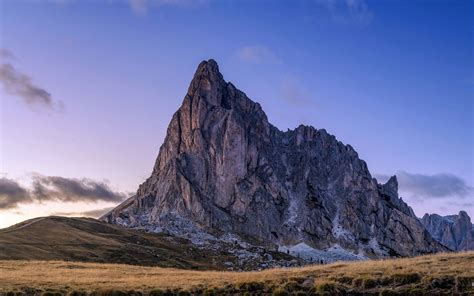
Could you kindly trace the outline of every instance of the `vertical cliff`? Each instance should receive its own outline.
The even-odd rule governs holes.
[[[455,251],[464,250],[474,250],[474,229],[469,216],[465,211],[460,211],[458,215],[441,216],[436,214],[425,214],[421,220],[426,228],[435,239],[444,245]]]

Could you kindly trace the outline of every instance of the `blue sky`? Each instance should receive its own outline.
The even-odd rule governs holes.
[[[293,128],[302,123],[326,129],[340,140],[353,146],[367,163],[372,174],[382,179],[394,174],[400,175],[401,194],[421,217],[424,212],[455,213],[463,209],[474,217],[474,1],[364,1],[360,0],[270,1],[200,1],[174,0],[88,1],[21,1],[5,0],[0,2],[0,41],[2,65],[11,65],[1,78],[0,176],[27,187],[40,176],[59,176],[78,181],[93,180],[116,192],[127,194],[134,191],[150,173],[173,112],[179,107],[196,67],[201,60],[213,58],[218,62],[224,77],[262,105],[272,123],[281,129]],[[114,205],[112,201],[105,199],[97,201],[22,203],[0,211],[2,227],[34,215],[87,211]],[[25,82],[33,90],[44,90],[48,94],[24,92]]]

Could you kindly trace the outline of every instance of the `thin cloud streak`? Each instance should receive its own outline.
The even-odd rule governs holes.
[[[113,209],[115,208],[113,207],[105,207],[107,208],[102,208],[88,211],[80,212],[58,212],[52,213],[52,215],[61,216],[78,216],[85,217],[98,218],[104,215]]]
[[[199,5],[208,2],[207,0],[129,0],[129,4],[132,11],[134,13],[137,15],[146,15],[151,8],[155,7],[157,8],[163,6],[188,6]]]
[[[132,10],[135,14],[142,15],[146,14],[148,11],[148,0],[130,0],[130,6]]]
[[[58,111],[62,111],[64,105],[59,101],[54,101],[51,94],[45,89],[35,84],[30,76],[19,71],[9,62],[3,62],[0,65],[0,83],[2,84],[5,91],[10,94],[21,98],[28,106],[33,107],[37,106],[48,109]],[[15,58],[13,53],[6,49],[1,49],[0,54],[3,60],[8,59],[10,60]]]
[[[117,203],[122,201],[127,198],[129,194],[115,191],[106,183],[85,178],[80,179],[72,178],[66,178],[55,176],[47,176],[37,175],[33,178],[32,189],[24,187],[14,180],[3,178],[0,179],[0,210],[5,210],[17,208],[20,204],[39,203],[52,201],[69,202],[110,202]]]
[[[468,198],[474,196],[474,188],[465,182],[464,180],[457,176],[452,174],[442,173],[430,175],[418,174],[409,173],[405,171],[399,171],[396,175],[399,182],[400,190],[408,193],[417,198],[430,199],[454,197],[461,198]],[[384,175],[376,175],[376,178],[382,180],[386,180],[388,176]]]
[[[40,201],[47,201],[54,200],[66,202],[76,202],[80,201],[85,202],[103,201],[110,202],[118,202],[128,197],[122,193],[114,192],[105,182],[100,182],[85,178],[81,179],[70,178],[66,178],[55,176],[36,176],[34,179],[32,192],[36,200]]]
[[[279,64],[282,62],[275,53],[269,48],[265,46],[257,45],[253,45],[249,46],[245,46],[241,48],[236,51],[235,55],[240,61],[248,63],[261,64]]]
[[[16,181],[5,178],[0,178],[0,210],[11,209],[16,208],[18,203],[27,203],[32,201],[31,197],[28,191],[24,188]]]
[[[358,25],[364,27],[370,24],[374,17],[374,13],[370,9],[367,3],[363,0],[320,0],[319,3],[325,6],[329,13],[332,21],[336,23],[344,24],[349,25]]]
[[[9,50],[4,48],[0,48],[0,58],[3,59],[16,59],[16,56]]]
[[[312,105],[316,102],[312,99],[307,90],[300,86],[295,77],[288,77],[283,80],[281,88],[281,95],[283,99],[287,102],[291,104],[298,105]]]

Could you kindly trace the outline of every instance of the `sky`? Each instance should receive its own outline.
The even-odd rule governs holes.
[[[98,216],[132,194],[150,174],[171,117],[180,105],[199,61],[214,58],[225,78],[262,105],[271,123],[283,130],[305,124],[325,129],[339,140],[354,147],[374,175],[381,183],[396,173],[400,184],[400,194],[420,218],[424,213],[455,214],[463,209],[474,218],[474,1],[422,1],[308,0],[304,1],[158,0],[56,0],[2,0],[0,7],[0,228],[37,216],[52,215]]]

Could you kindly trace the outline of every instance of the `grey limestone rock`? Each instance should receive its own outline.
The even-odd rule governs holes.
[[[372,177],[365,163],[351,146],[343,144],[325,130],[302,125],[293,130],[281,131],[270,123],[260,105],[250,99],[232,84],[224,80],[215,61],[210,59],[199,65],[180,108],[173,116],[151,175],[138,189],[136,194],[101,219],[131,227],[165,227],[177,219],[214,235],[231,233],[255,244],[269,246],[290,246],[303,243],[316,249],[324,249],[335,245],[369,257],[394,256],[408,256],[446,250],[434,240],[408,206],[398,195],[398,184],[395,176],[382,186]]]
[[[465,211],[460,211],[458,215],[441,216],[437,214],[425,214],[421,220],[426,228],[437,241],[455,251],[474,250],[474,229],[469,216]]]

